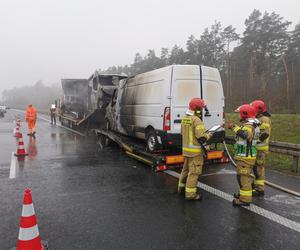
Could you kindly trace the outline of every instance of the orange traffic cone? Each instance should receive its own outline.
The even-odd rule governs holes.
[[[20,118],[17,118],[16,123],[16,128],[14,128],[14,133],[13,131],[14,137],[15,137],[19,138],[20,134],[21,122]]]
[[[42,242],[40,238],[39,233],[36,216],[35,215],[34,207],[32,201],[31,190],[28,188],[26,188],[24,193],[24,197],[20,225],[17,246],[17,250],[46,250],[47,248],[47,244],[46,242]]]
[[[21,124],[21,119],[19,117],[16,122],[17,126],[19,126],[20,128]]]
[[[14,155],[18,157],[20,156],[24,156],[28,155],[25,151],[24,143],[23,141],[23,137],[22,133],[20,133],[20,137],[18,138],[18,142],[17,151]]]
[[[15,132],[14,135],[16,138],[20,138],[21,136],[20,130],[20,126],[18,126],[15,128]]]

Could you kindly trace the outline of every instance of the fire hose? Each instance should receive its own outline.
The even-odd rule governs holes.
[[[286,188],[279,185],[273,183],[266,180],[265,179],[265,184],[271,187],[286,193],[293,195],[297,197],[300,197],[300,193]],[[224,139],[223,143],[225,150],[230,160],[230,161],[235,168],[237,167],[237,165],[234,160],[230,154],[227,146],[225,141]],[[252,173],[251,176],[252,178],[256,178],[255,177]]]

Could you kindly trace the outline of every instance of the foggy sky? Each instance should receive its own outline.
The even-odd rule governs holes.
[[[244,21],[255,8],[270,12],[274,11],[293,23],[291,28],[300,21],[300,0],[294,0],[279,1],[275,0],[217,0],[212,1],[194,0],[65,0],[0,0],[0,93],[4,89],[24,85],[31,85],[41,79],[46,84],[59,83],[61,78],[88,78],[95,69],[116,65],[132,64],[136,51],[144,55],[148,49],[155,49],[157,55],[160,55],[160,48],[165,47],[171,48],[175,43],[184,47],[188,36],[192,34],[198,38],[205,28],[211,26],[216,19],[221,22],[223,27],[230,25],[236,27],[238,32],[242,34],[244,27]]]

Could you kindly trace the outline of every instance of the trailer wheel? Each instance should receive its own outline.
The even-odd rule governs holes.
[[[152,153],[158,149],[159,149],[159,145],[156,133],[155,132],[152,128],[151,130],[147,132],[146,137],[147,146],[147,150]]]

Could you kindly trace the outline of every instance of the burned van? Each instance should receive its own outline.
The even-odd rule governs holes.
[[[222,84],[219,72],[216,68],[196,65],[173,65],[134,76],[124,80],[120,81],[119,87],[115,89],[110,103],[107,109],[106,116],[107,127],[122,134],[146,140],[148,149],[151,153],[161,147],[176,146],[181,146],[181,120],[187,111],[189,102],[192,98],[199,97],[205,100],[207,105],[207,109],[203,116],[203,121],[206,127],[209,128],[215,125],[223,125],[223,119],[224,97]]]
[[[114,91],[118,86],[121,79],[127,78],[127,76],[126,75],[114,74],[102,74],[98,72],[100,71],[95,71],[95,72],[89,79],[89,93],[90,97],[89,104],[89,109],[92,110],[104,108],[108,105],[111,99],[111,97]]]

